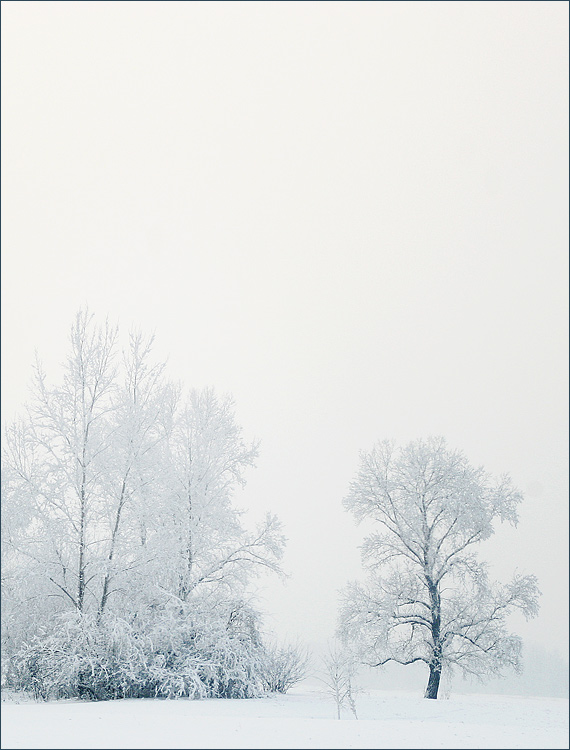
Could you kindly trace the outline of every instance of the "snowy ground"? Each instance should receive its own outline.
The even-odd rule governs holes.
[[[347,711],[341,721],[336,720],[334,702],[311,687],[299,686],[284,696],[242,701],[134,700],[90,703],[77,701],[2,703],[1,745],[2,749],[93,748],[166,749],[191,748],[452,748],[568,748],[568,699],[539,698],[481,695],[452,695],[449,700],[427,701],[413,693],[373,691],[357,696],[358,721]]]

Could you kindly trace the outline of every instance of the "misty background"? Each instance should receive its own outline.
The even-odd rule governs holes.
[[[340,504],[358,467],[358,452],[387,437],[401,442],[436,434],[494,474],[508,473],[525,496],[517,530],[503,525],[479,550],[497,578],[507,580],[515,570],[537,575],[542,593],[540,616],[529,622],[512,617],[512,629],[524,638],[533,685],[557,678],[544,694],[567,694],[568,604],[568,4],[559,2],[2,2],[2,421],[15,417],[25,401],[36,347],[51,379],[58,378],[74,314],[85,305],[98,317],[156,334],[155,356],[169,361],[168,374],[190,385],[233,394],[245,439],[261,438],[260,458],[236,504],[248,509],[252,522],[271,509],[285,522],[287,583],[262,578],[256,593],[269,627],[285,640],[297,638],[318,648],[334,635],[339,589],[362,574],[358,547],[363,535]]]

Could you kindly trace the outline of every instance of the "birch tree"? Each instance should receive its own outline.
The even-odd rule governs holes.
[[[503,585],[490,581],[486,565],[478,560],[473,548],[494,533],[493,522],[497,519],[517,525],[517,507],[523,498],[506,475],[495,481],[483,468],[472,467],[461,452],[450,450],[442,437],[412,442],[398,450],[392,442],[379,442],[371,452],[361,454],[361,465],[343,505],[360,521],[367,519],[379,528],[367,537],[362,548],[363,563],[370,575],[366,585],[354,581],[344,591],[340,622],[341,637],[357,645],[363,663],[378,667],[390,661],[405,664],[424,662],[429,670],[425,698],[437,698],[442,669],[460,668],[464,673],[481,679],[501,672],[504,667],[520,668],[521,638],[508,632],[505,618],[517,609],[528,619],[537,615],[539,590],[534,575],[515,575],[510,583]]]
[[[145,546],[149,517],[158,511],[165,452],[179,398],[179,389],[163,379],[165,364],[153,362],[151,357],[153,337],[145,339],[140,333],[131,333],[128,347],[123,356],[123,381],[118,390],[109,422],[113,451],[105,460],[104,470],[107,477],[105,499],[101,520],[103,542],[102,549],[101,580],[97,595],[98,603],[97,618],[103,617],[113,593],[120,590],[124,593],[129,572],[137,570],[147,574],[152,555]]]
[[[35,599],[58,599],[61,611],[71,607],[79,613],[93,613],[102,618],[117,584],[127,599],[124,576],[131,568],[145,564],[134,534],[146,511],[142,497],[143,489],[156,482],[160,469],[160,444],[165,441],[177,397],[161,380],[163,366],[149,363],[152,341],[132,334],[120,369],[117,359],[117,328],[96,325],[91,315],[84,311],[78,314],[71,330],[70,348],[62,384],[49,385],[41,364],[37,362],[32,383],[34,393],[26,417],[7,429],[4,442],[3,468],[9,480],[2,497],[4,509],[17,508],[21,523],[18,531],[13,520],[7,525],[11,532],[6,539],[8,560],[20,563],[19,589],[30,586],[30,577],[36,581]]]
[[[245,473],[254,463],[258,455],[258,443],[246,444],[235,418],[234,404],[231,397],[218,397],[211,388],[192,390],[186,402],[177,413],[169,440],[167,485],[164,490],[162,511],[155,542],[163,549],[160,580],[164,590],[186,602],[194,591],[215,591],[226,597],[242,591],[252,574],[265,568],[279,573],[284,541],[280,521],[270,513],[255,531],[247,531],[241,522],[242,513],[233,503],[236,491],[245,485]],[[164,566],[166,552],[168,562]]]
[[[16,504],[28,518],[26,533],[9,539],[11,550],[30,564],[29,572],[44,578],[47,596],[59,598],[81,613],[92,603],[93,584],[97,574],[97,553],[100,507],[105,479],[102,466],[112,447],[106,423],[112,404],[116,373],[114,360],[117,331],[108,325],[93,327],[89,313],[79,312],[72,327],[70,337],[70,353],[67,359],[62,384],[49,387],[41,364],[37,361],[32,384],[34,396],[25,418],[8,429],[5,436],[4,467],[13,479],[9,492],[5,492],[4,505]]]

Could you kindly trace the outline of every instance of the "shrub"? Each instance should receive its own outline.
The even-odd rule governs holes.
[[[274,645],[266,649],[263,670],[263,679],[266,689],[271,692],[286,693],[288,689],[303,680],[307,675],[309,664],[309,657],[306,650],[297,644],[290,644],[281,647]]]
[[[43,700],[71,697],[99,700],[148,697],[229,698],[248,698],[261,696],[265,690],[264,669],[264,652],[248,610],[241,606],[230,608],[230,615],[223,611],[209,612],[199,609],[164,607],[143,625],[116,618],[108,618],[101,622],[75,614],[55,617],[49,634],[36,637],[32,643],[23,647],[12,661],[10,673],[10,688],[30,691]]]

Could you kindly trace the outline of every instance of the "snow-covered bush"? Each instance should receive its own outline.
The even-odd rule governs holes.
[[[197,601],[191,606],[172,605],[161,610],[148,631],[153,650],[152,675],[159,688],[157,694],[167,697],[186,696],[190,697],[249,698],[262,696],[264,689],[262,673],[264,651],[258,629],[258,615],[242,601],[218,602],[213,606],[209,600]]]
[[[36,696],[44,699],[70,697],[79,697],[100,700],[134,696],[145,683],[146,663],[144,641],[127,622],[118,619],[98,626],[92,619],[75,614],[59,616],[54,619],[50,633],[36,636],[31,644],[23,646],[13,660],[13,687],[22,690],[31,690]]]
[[[293,686],[306,678],[309,664],[309,657],[307,651],[299,645],[290,644],[283,646],[272,645],[266,648],[263,669],[263,679],[266,689],[270,692],[286,693]]]
[[[56,618],[52,632],[36,638],[30,645],[25,645],[12,661],[10,683],[15,689],[32,691],[37,698],[48,699],[77,697],[95,700],[150,697],[227,698],[250,698],[262,695],[265,688],[263,668],[265,654],[258,638],[256,623],[246,621],[253,615],[243,607],[230,607],[229,617],[223,618],[220,606],[214,612],[187,607],[164,607],[147,622],[134,624],[119,618],[109,618],[99,623],[85,616],[67,615]]]

